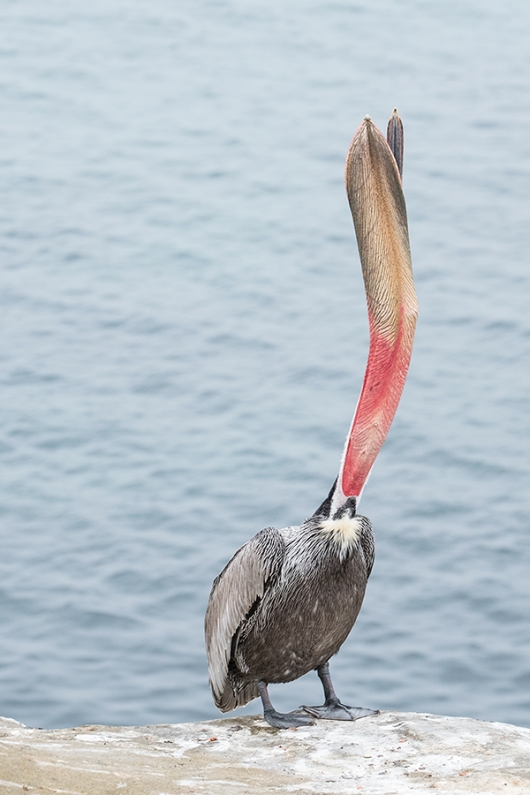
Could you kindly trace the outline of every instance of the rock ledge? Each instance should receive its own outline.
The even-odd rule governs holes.
[[[386,712],[351,723],[320,721],[316,726],[284,731],[272,729],[259,717],[225,719],[201,723],[136,727],[85,726],[73,729],[51,730],[30,729],[10,719],[0,718],[0,793],[101,795],[119,791],[136,795],[222,795],[291,792],[298,795],[365,792],[371,795],[434,791],[456,795],[460,793],[530,793],[530,730],[504,724],[424,714]]]

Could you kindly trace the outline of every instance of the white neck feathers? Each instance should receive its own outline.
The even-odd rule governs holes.
[[[338,519],[326,519],[321,521],[321,528],[322,532],[330,534],[333,540],[339,548],[341,557],[351,549],[357,547],[360,539],[362,524],[359,517],[349,517],[345,516]]]

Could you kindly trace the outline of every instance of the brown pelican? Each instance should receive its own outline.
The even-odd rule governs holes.
[[[355,512],[364,484],[391,425],[404,385],[411,356],[417,313],[417,304],[412,275],[405,203],[402,190],[403,128],[396,109],[390,119],[386,140],[367,115],[353,138],[346,162],[346,187],[357,238],[367,298],[370,333],[369,355],[361,394],[346,442],[337,479],[324,503],[302,525],[283,529],[265,528],[239,549],[213,583],[205,620],[205,631],[210,683],[216,705],[225,713],[261,695],[265,720],[274,727],[287,728],[314,723],[315,718],[354,720],[374,711],[343,706],[335,694],[329,672],[329,660],[347,639],[359,612],[375,557],[371,521]],[[305,707],[282,715],[272,707],[267,688],[269,683],[287,683],[315,669],[322,683],[325,701],[321,707]]]

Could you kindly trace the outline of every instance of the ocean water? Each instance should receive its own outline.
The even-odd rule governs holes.
[[[122,0],[68,1],[4,0],[0,8],[0,254],[1,274],[0,395],[0,713],[33,726],[56,727],[86,723],[143,724],[216,718],[208,686],[201,624],[212,580],[237,548],[264,526],[298,523],[317,508],[333,481],[363,376],[368,342],[365,302],[355,239],[343,184],[344,161],[353,132],[367,112],[383,130],[395,104],[405,122],[405,188],[420,315],[411,371],[396,419],[363,495],[360,511],[373,521],[377,544],[376,563],[359,621],[331,667],[337,691],[347,704],[480,717],[530,726],[530,136],[530,7],[521,0],[323,2]],[[314,674],[270,690],[280,710],[320,701],[320,685]]]

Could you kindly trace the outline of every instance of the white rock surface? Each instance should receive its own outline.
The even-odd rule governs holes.
[[[320,721],[316,726],[284,731],[273,730],[259,717],[231,718],[202,723],[141,727],[137,728],[94,726],[57,730],[30,729],[14,721],[0,718],[0,793],[69,793],[93,795],[121,792],[136,795],[209,795],[273,793],[349,793],[383,794],[424,793],[530,793],[530,730],[510,725],[424,714],[387,712],[351,723]]]

